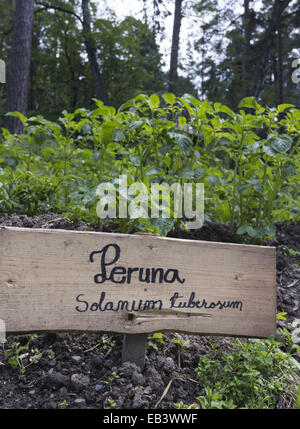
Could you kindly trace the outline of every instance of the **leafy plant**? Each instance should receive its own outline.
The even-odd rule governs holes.
[[[205,391],[205,395],[197,397],[197,399],[200,403],[202,409],[233,409],[237,407],[234,405],[232,400],[226,401],[222,399],[222,394],[218,392],[214,392],[210,387],[205,387],[204,390]]]
[[[175,228],[185,228],[185,216],[176,218],[175,197],[171,192],[169,217],[164,217],[160,199],[156,204],[159,209],[159,217],[151,219],[142,215],[140,207],[131,203],[136,199],[139,191],[125,192],[120,188],[120,176],[126,176],[128,189],[136,182],[141,183],[149,194],[154,184],[171,184],[203,183],[205,187],[205,221],[221,222],[230,226],[231,231],[255,243],[275,236],[275,222],[294,221],[300,218],[300,204],[298,188],[300,174],[299,151],[300,129],[300,111],[291,105],[280,105],[276,108],[263,107],[255,99],[248,97],[242,100],[236,113],[222,103],[212,103],[207,100],[201,101],[187,94],[180,97],[167,93],[160,98],[157,94],[147,95],[141,94],[123,104],[118,110],[95,99],[96,106],[95,110],[78,109],[71,113],[64,111],[56,123],[39,116],[27,118],[18,113],[12,114],[21,118],[25,128],[25,135],[11,135],[6,129],[2,129],[3,141],[0,147],[0,213],[17,212],[36,214],[54,211],[67,214],[70,219],[84,218],[87,222],[125,233],[138,232],[166,235]],[[118,210],[115,217],[100,219],[96,211],[99,198],[97,191],[98,184],[108,182],[115,188],[117,203],[122,200],[127,207],[127,215],[118,218]],[[148,216],[150,213],[150,201],[148,201]]]
[[[173,342],[177,347],[178,351],[178,366],[181,367],[181,358],[184,348],[190,344],[190,341],[188,340],[185,341],[180,338],[176,338],[178,339],[174,339]]]
[[[59,409],[66,409],[69,405],[66,399],[62,400],[64,401],[58,402],[57,407]]]
[[[198,404],[192,403],[194,404],[188,405],[183,403],[183,401],[181,401],[177,403],[174,403],[174,407],[177,409],[197,409],[199,408]]]
[[[300,386],[299,384],[297,391],[296,407],[298,409],[300,409]]]
[[[107,409],[111,409],[116,408],[116,404],[115,400],[111,399],[112,398],[107,398],[106,401],[106,406],[103,408]]]
[[[115,382],[116,380],[120,378],[116,371],[113,371],[111,375],[112,376],[109,376],[107,381],[103,382],[109,386],[112,386]]]
[[[299,371],[290,360],[291,356],[280,349],[280,343],[273,338],[266,340],[251,339],[244,343],[236,339],[232,341],[234,349],[228,353],[216,348],[207,356],[202,357],[196,370],[196,374],[199,381],[205,388],[203,394],[198,399],[203,408],[275,408],[280,397],[292,398],[296,402],[296,386],[299,382]]]
[[[5,356],[8,357],[8,362],[14,369],[18,369],[20,377],[25,375],[26,369],[30,366],[38,363],[42,356],[42,354],[36,347],[30,348],[30,343],[34,336],[29,334],[27,343],[25,345],[21,345],[20,342],[13,342],[12,344],[4,353]]]
[[[165,342],[163,338],[163,334],[159,332],[152,334],[148,339],[148,343],[147,343],[149,347],[153,348],[154,350],[158,351],[158,344],[164,344]]]

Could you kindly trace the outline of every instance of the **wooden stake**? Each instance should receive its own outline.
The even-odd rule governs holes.
[[[133,334],[129,335],[124,335],[123,344],[122,358],[122,362],[130,362],[134,363],[143,370],[145,365],[145,360],[147,344],[147,340],[148,336],[144,334]]]

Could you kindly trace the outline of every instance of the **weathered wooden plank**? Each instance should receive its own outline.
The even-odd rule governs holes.
[[[0,229],[0,319],[5,320],[7,332],[71,331],[76,332],[115,332],[127,334],[139,334],[160,331],[171,331],[217,335],[229,335],[265,337],[276,333],[276,309],[275,248],[269,247],[173,239],[144,235],[133,235],[5,227]]]

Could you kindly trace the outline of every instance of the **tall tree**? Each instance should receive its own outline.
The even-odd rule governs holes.
[[[277,35],[277,104],[279,105],[283,103],[284,96],[283,89],[283,57],[282,36],[282,26],[281,19],[278,26]]]
[[[90,99],[96,96],[89,64],[86,60],[86,51],[82,34],[82,20],[78,13],[78,0],[69,0],[67,4],[62,2],[58,3],[52,0],[50,4],[37,0],[36,4],[33,31],[30,81],[29,107],[30,113],[34,115],[36,111],[50,119],[54,120],[63,110],[72,111],[84,105],[88,108],[91,104]],[[86,91],[85,84],[92,90]]]
[[[175,92],[178,79],[178,63],[179,49],[180,31],[183,14],[182,16],[182,6],[183,0],[175,0],[175,9],[173,25],[172,41],[171,54],[170,64],[169,77],[169,92]]]
[[[244,10],[243,21],[244,41],[244,45],[242,63],[242,69],[243,91],[243,97],[249,96],[249,88],[250,90],[249,81],[249,77],[250,61],[251,39],[251,31],[253,27],[252,21],[253,15],[251,11],[250,6],[251,0],[244,0]]]
[[[9,70],[8,76],[7,93],[6,112],[10,112],[17,111],[26,114],[27,110],[28,86],[29,82],[31,49],[32,39],[32,32],[35,0],[18,0],[16,3],[14,27],[12,41]],[[22,123],[18,118],[10,117],[6,117],[4,124],[12,133],[22,133],[23,129]]]
[[[199,0],[194,10],[198,14],[202,37],[194,45],[194,50],[192,60],[189,64],[189,70],[194,73],[196,82],[201,80],[201,90],[207,98],[225,103],[235,109],[242,97],[258,95],[262,103],[269,105],[287,103],[299,105],[299,90],[293,83],[291,79],[291,57],[296,54],[300,39],[298,29],[300,25],[300,4],[295,0],[264,0],[257,2],[250,0],[240,0],[240,5],[244,7],[244,11],[236,7],[237,1],[228,0],[224,9],[222,0]]]
[[[276,37],[276,32],[278,29],[281,20],[282,14],[292,0],[274,0],[272,8],[271,16],[266,30],[263,42],[263,50],[260,63],[259,70],[259,74],[254,89],[254,97],[259,98],[264,86],[265,80],[268,70],[268,64],[272,45]]]
[[[132,17],[126,17],[122,22],[110,21],[99,19],[94,21],[94,38],[98,48],[101,53],[103,81],[107,96],[113,106],[118,107],[127,100],[141,93],[149,93],[166,90],[166,78],[161,69],[161,56],[152,28],[150,28],[144,23]]]
[[[91,27],[90,4],[89,0],[82,0],[82,11],[83,19],[82,23],[83,27],[83,33],[84,41],[86,48],[90,65],[92,72],[96,90],[96,97],[101,100],[106,104],[107,102],[106,95],[100,71],[99,65],[97,59],[97,52],[95,42],[93,38]]]

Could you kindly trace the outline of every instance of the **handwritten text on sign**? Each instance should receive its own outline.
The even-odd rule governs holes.
[[[90,261],[94,262],[95,255],[100,254],[100,273],[94,276],[94,282],[98,284],[109,282],[116,284],[131,284],[133,273],[137,273],[139,283],[167,283],[165,284],[176,283],[183,284],[186,278],[181,278],[177,269],[172,268],[166,269],[154,267],[150,268],[115,266],[111,268],[112,265],[117,263],[120,257],[121,251],[120,247],[116,244],[108,244],[100,251],[93,251],[90,255]],[[132,312],[136,311],[159,310],[163,309],[163,302],[161,299],[155,300],[119,300],[116,302],[106,301],[106,292],[102,291],[98,302],[94,302],[90,304],[84,299],[84,294],[79,294],[75,300],[82,304],[75,307],[78,312],[95,311],[123,311]],[[204,299],[198,300],[195,298],[196,294],[193,290],[187,300],[177,291],[170,297],[168,308],[173,309],[217,309],[221,310],[226,308],[242,310],[243,305],[242,301],[226,301],[208,302]],[[114,251],[113,259],[109,259],[107,255],[110,248]]]
[[[7,332],[36,332],[40,331],[73,332],[113,332],[130,334],[169,331],[217,335],[228,335],[266,337],[276,333],[276,292],[275,249],[270,247],[165,238],[146,235],[133,235],[57,230],[14,228],[0,228],[0,319],[5,320]]]

